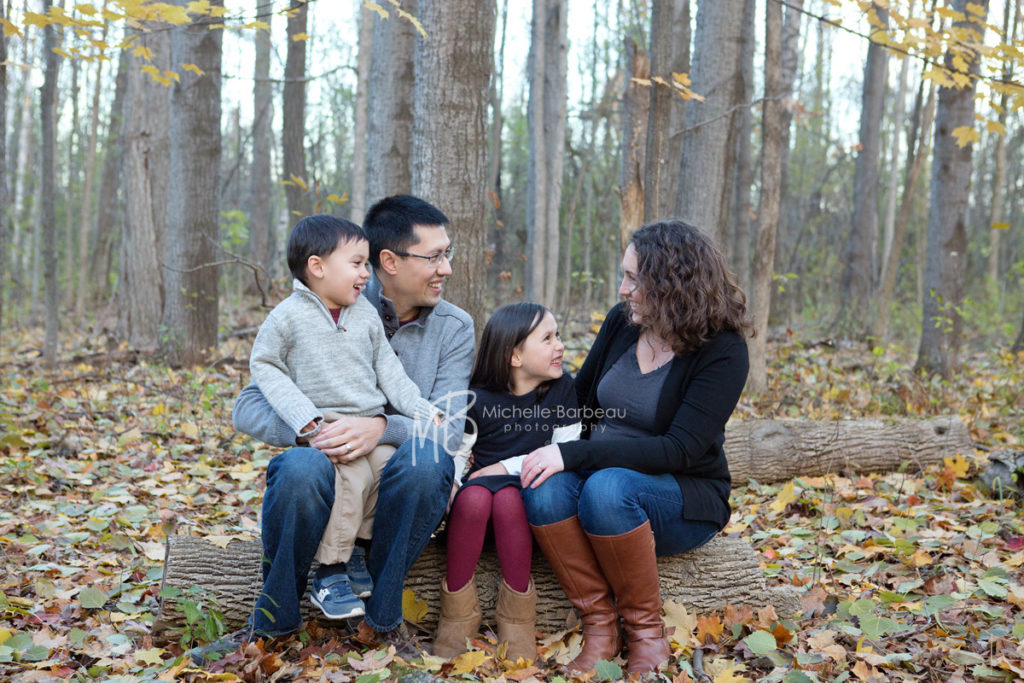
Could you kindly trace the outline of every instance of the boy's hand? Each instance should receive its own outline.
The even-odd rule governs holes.
[[[378,416],[373,417],[344,417],[323,427],[318,435],[311,440],[310,445],[324,452],[332,462],[339,463],[350,462],[371,452],[378,444],[386,426],[385,418]]]

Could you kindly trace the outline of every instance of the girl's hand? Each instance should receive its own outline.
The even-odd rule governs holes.
[[[564,471],[564,463],[557,444],[549,444],[531,452],[524,461],[521,476],[521,485],[525,488],[536,488],[552,475],[559,472]]]
[[[507,470],[501,463],[496,463],[482,468],[472,473],[469,477],[469,479],[484,476],[505,475],[509,474]]]

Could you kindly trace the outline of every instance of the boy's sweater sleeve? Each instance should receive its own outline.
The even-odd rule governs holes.
[[[271,314],[260,328],[253,345],[250,360],[250,369],[253,380],[276,413],[300,437],[308,437],[314,435],[319,429],[319,422],[323,416],[310,399],[300,391],[290,376],[284,359],[290,344],[287,331],[277,325],[275,317]],[[316,421],[318,426],[306,433],[301,430],[311,421]]]
[[[375,370],[378,384],[392,406],[403,415],[419,420],[430,420],[442,412],[422,396],[418,387],[408,376],[387,340],[382,322],[374,314],[374,323],[371,328]]]
[[[286,448],[297,446],[297,435],[288,424],[283,421],[270,405],[258,386],[251,381],[241,391],[235,401],[232,412],[232,419],[234,428],[271,446]]]

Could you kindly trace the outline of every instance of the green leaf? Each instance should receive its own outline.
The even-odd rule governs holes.
[[[813,679],[802,671],[795,670],[788,673],[783,679],[784,683],[813,683]]]
[[[854,616],[861,617],[869,615],[874,613],[876,606],[872,600],[864,599],[858,599],[849,607],[849,613]]]
[[[886,617],[875,615],[868,615],[860,619],[860,627],[868,639],[873,640],[877,640],[882,636],[895,630],[897,624],[893,619]]]
[[[757,630],[752,633],[743,640],[752,653],[763,655],[773,652],[777,649],[777,643],[773,634],[764,630]]]
[[[979,588],[987,595],[991,597],[1001,598],[1005,598],[1007,594],[1007,588],[994,580],[982,578],[978,582]]]
[[[1024,620],[1019,622],[1015,623],[1012,633],[1013,637],[1019,640],[1024,638]]]
[[[606,660],[599,660],[595,666],[595,671],[599,680],[605,680],[609,681],[623,679],[623,674],[622,669],[616,663]]]
[[[101,590],[91,586],[83,589],[78,596],[79,602],[84,609],[99,609],[103,607],[107,600],[107,595]]]
[[[952,607],[956,604],[956,600],[950,595],[941,594],[929,597],[924,601],[929,614],[934,615]]]
[[[1001,678],[1004,680],[1011,680],[1012,676],[1009,672],[999,670],[980,664],[973,667],[971,671],[975,679],[988,678]]]

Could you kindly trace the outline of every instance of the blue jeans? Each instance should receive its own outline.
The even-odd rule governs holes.
[[[272,459],[267,472],[267,485],[262,508],[263,575],[264,585],[253,614],[253,627],[257,633],[268,636],[281,635],[296,631],[302,624],[300,603],[306,588],[310,568],[334,501],[334,466],[318,449],[300,447],[287,450]],[[410,440],[398,448],[382,472],[368,565],[375,584],[373,595],[367,602],[366,620],[378,631],[395,629],[402,621],[402,593],[406,574],[426,545],[443,515],[452,484],[454,468],[451,457],[431,441]]]
[[[677,480],[670,474],[654,475],[623,468],[609,468],[593,471],[556,473],[535,489],[523,489],[523,496],[528,518],[532,525],[543,526],[578,516],[582,528],[591,535],[606,536],[624,534],[649,521],[654,535],[657,555],[674,555],[700,546],[711,540],[719,530],[717,525],[708,521],[683,519],[684,501]]]

